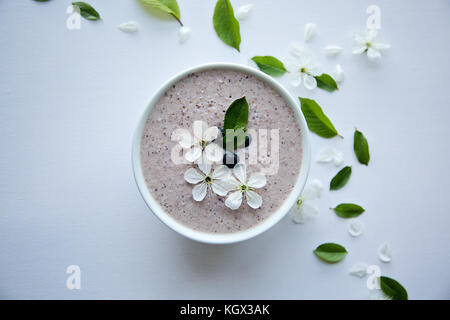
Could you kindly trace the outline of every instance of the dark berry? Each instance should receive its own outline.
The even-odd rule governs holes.
[[[236,153],[229,152],[228,151],[224,153],[223,158],[223,164],[230,168],[234,168],[235,165],[239,162],[239,158]]]
[[[247,134],[246,136],[245,143],[245,147],[248,147],[250,144],[252,140],[252,138],[250,134]]]

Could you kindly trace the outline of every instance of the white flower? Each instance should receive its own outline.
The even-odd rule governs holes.
[[[225,165],[221,165],[216,168],[211,175],[211,164],[201,163],[197,167],[201,170],[199,171],[194,168],[190,168],[184,173],[184,178],[188,183],[192,184],[196,184],[192,190],[192,194],[195,201],[202,201],[205,197],[207,193],[211,191],[220,196],[225,196],[228,192],[230,186],[227,182],[231,174],[230,170]]]
[[[382,50],[390,48],[390,45],[377,42],[374,41],[377,35],[377,29],[370,29],[365,35],[357,34],[354,35],[354,39],[356,46],[354,50],[353,49],[353,54],[358,54],[367,53],[368,58],[371,60],[375,60],[380,58],[381,56],[380,50]]]
[[[181,44],[183,43],[189,38],[191,33],[191,29],[189,27],[183,26],[179,29],[178,35],[179,39],[179,41]]]
[[[344,71],[340,64],[337,64],[335,68],[335,70],[333,74],[334,78],[335,79],[337,83],[339,83],[343,82],[344,78]]]
[[[342,47],[334,45],[330,45],[326,47],[325,46],[324,52],[325,50],[325,55],[330,57],[335,56],[341,53],[343,49]]]
[[[289,71],[292,75],[291,85],[296,87],[303,83],[303,84],[308,90],[312,90],[317,87],[317,82],[314,76],[319,76],[321,73],[319,65],[314,62],[310,55],[305,52],[298,44],[292,42],[291,47],[291,54],[293,55],[293,59],[291,59],[287,62],[287,66]]]
[[[292,210],[292,218],[294,223],[304,223],[311,218],[318,214],[318,209],[314,206],[310,204],[310,201],[320,198],[323,187],[322,183],[319,180],[315,179],[303,190],[301,197],[298,199],[296,204]]]
[[[378,256],[381,261],[386,263],[391,261],[392,257],[392,255],[390,247],[388,243],[386,242],[385,241],[378,249]]]
[[[363,263],[359,262],[352,266],[349,272],[350,275],[361,277],[361,278],[367,275],[367,271],[368,265],[365,263]]]
[[[228,182],[232,187],[230,191],[231,192],[225,201],[225,205],[230,209],[235,210],[239,208],[242,202],[242,198],[245,197],[247,203],[251,208],[255,209],[259,208],[262,204],[262,197],[253,190],[266,186],[266,177],[261,173],[255,173],[247,180],[246,172],[246,168],[245,164],[239,163],[233,169],[233,173],[237,180],[232,176],[229,178]],[[235,190],[232,193],[231,190]]]
[[[237,9],[236,18],[241,21],[246,19],[248,16],[253,7],[253,4],[249,4],[241,6]]]
[[[333,148],[325,147],[319,153],[317,157],[317,162],[326,163],[333,162],[336,166],[340,166],[343,162],[343,153]]]
[[[131,32],[136,32],[138,29],[138,25],[137,23],[133,21],[128,21],[130,22],[125,22],[120,24],[118,27],[121,31],[126,32],[133,33]]]
[[[219,136],[219,129],[214,126],[209,128],[206,122],[199,120],[193,122],[193,136],[187,132],[181,134],[177,137],[180,145],[186,149],[190,149],[185,155],[185,159],[190,162],[216,162],[222,160],[223,154],[223,149],[213,142]]]
[[[357,220],[350,221],[350,222],[348,226],[348,231],[351,236],[356,237],[360,236],[363,232],[363,227],[362,223]]]
[[[304,28],[304,36],[305,42],[308,42],[312,37],[316,35],[317,31],[317,25],[313,23],[307,23]]]

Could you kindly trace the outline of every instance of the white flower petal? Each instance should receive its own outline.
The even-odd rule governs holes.
[[[357,276],[361,278],[367,275],[367,271],[368,265],[360,262],[361,263],[357,263],[350,268],[349,274],[352,275]]]
[[[314,200],[318,198],[320,198],[323,187],[322,183],[317,179],[313,179],[310,184],[306,187],[305,188],[302,193],[302,197],[305,201]]]
[[[392,257],[391,249],[390,248],[389,244],[385,242],[379,247],[378,252],[378,256],[381,261],[386,263],[391,261]]]
[[[365,45],[367,41],[366,38],[367,37],[359,33],[355,33],[353,36],[354,41],[358,44],[366,46]]]
[[[203,182],[193,187],[192,192],[193,197],[195,201],[202,201],[205,197],[207,193],[207,183],[205,182]]]
[[[236,18],[241,21],[246,19],[248,16],[250,12],[253,7],[253,4],[248,4],[246,5],[245,5],[238,7],[236,14]]]
[[[312,90],[316,88],[317,87],[317,83],[316,79],[312,76],[308,75],[305,75],[303,79],[303,83],[305,88],[309,90]]]
[[[324,147],[319,153],[317,157],[316,161],[322,163],[327,163],[332,162],[337,166],[341,165],[343,161],[343,153],[333,148],[328,147]]]
[[[252,188],[261,188],[265,186],[267,182],[266,176],[264,174],[260,173],[255,173],[253,174],[252,174],[247,182],[247,185]]]
[[[367,55],[369,59],[373,61],[379,59],[381,56],[381,54],[377,49],[370,47],[367,52]]]
[[[290,82],[291,85],[295,87],[298,87],[302,82],[302,76],[298,71],[297,73],[293,73],[292,78]]]
[[[292,42],[291,41],[289,50],[291,54],[297,57],[302,57],[300,56],[304,55],[305,51],[298,42]]]
[[[344,71],[340,64],[337,64],[335,68],[334,74],[334,79],[339,83],[343,82],[344,78]]]
[[[211,170],[211,165],[205,162],[202,162],[198,164],[198,168],[204,173],[204,175],[208,176],[210,174]]]
[[[366,35],[366,42],[373,42],[373,40],[377,37],[378,33],[378,30],[376,29],[369,29]]]
[[[185,155],[185,159],[190,162],[194,162],[200,158],[201,158],[202,154],[202,151],[200,147],[196,146],[193,146]]]
[[[235,178],[231,175],[226,179],[225,179],[228,184],[229,184],[230,188],[229,190],[231,191],[233,189],[237,189],[241,184],[241,182],[240,182]]]
[[[208,127],[207,123],[201,120],[195,120],[193,124],[193,129],[194,137],[198,139],[198,140],[202,140],[203,136],[203,134],[208,128]]]
[[[246,184],[246,165],[242,163],[238,163],[233,169],[234,176],[242,183]]]
[[[217,162],[222,160],[223,158],[223,148],[219,147],[218,145],[214,143],[209,143],[205,148],[204,152],[207,159],[208,160],[211,162]]]
[[[351,52],[354,54],[360,54],[364,53],[367,49],[367,47],[365,44],[364,46],[353,48],[355,49]]]
[[[353,220],[349,222],[348,227],[348,231],[351,236],[356,237],[360,236],[363,232],[363,226],[361,222],[357,220]]]
[[[189,38],[191,33],[191,29],[189,27],[183,26],[179,29],[178,35],[179,39],[179,41],[181,44],[183,43]]]
[[[226,166],[224,165],[220,165],[214,169],[212,176],[212,179],[227,179],[230,177],[231,173],[230,169]]]
[[[211,183],[211,187],[213,192],[216,194],[220,196],[224,196],[230,191],[230,187],[226,180],[215,180],[213,179]]]
[[[227,197],[225,201],[225,205],[229,208],[233,210],[235,210],[239,208],[242,202],[242,193],[240,190],[232,193]]]
[[[196,184],[204,180],[205,176],[199,172],[199,171],[194,168],[190,168],[185,172],[184,177],[185,181],[192,184]]]
[[[377,43],[372,43],[372,47],[378,50],[383,50],[391,48],[389,44]]]
[[[308,67],[308,74],[309,74],[313,76],[318,76],[322,74],[322,69],[320,65],[314,64],[310,62],[310,63]]]
[[[203,133],[202,139],[205,141],[210,142],[216,139],[219,133],[219,129],[217,127],[213,126],[206,129]]]
[[[325,51],[325,55],[331,57],[331,56],[335,56],[341,53],[343,49],[342,47],[335,45],[328,45],[330,46],[326,46],[324,50]]]
[[[125,22],[120,24],[118,27],[121,31],[125,32],[129,32],[130,33],[138,31],[138,26],[137,22],[133,21],[128,21],[130,22]]]
[[[245,195],[246,197],[247,203],[250,207],[254,209],[259,209],[257,208],[261,207],[263,201],[261,196],[255,192],[253,191],[246,191]]]
[[[315,207],[311,205],[306,202],[303,202],[300,206],[300,207],[295,206],[293,210],[293,213],[292,218],[294,223],[304,223],[311,218],[312,218],[318,214],[318,208]]]
[[[317,31],[317,25],[313,23],[307,23],[304,28],[304,38],[307,43],[316,33]]]
[[[188,132],[181,132],[176,138],[181,147],[186,148],[190,148],[194,143],[194,139],[190,133]]]

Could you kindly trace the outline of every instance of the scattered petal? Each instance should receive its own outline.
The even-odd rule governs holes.
[[[326,56],[332,57],[330,56],[335,56],[341,53],[343,49],[342,47],[334,45],[331,45],[324,48],[325,52]]]
[[[262,204],[262,197],[258,194],[255,192],[250,190],[245,193],[246,197],[247,203],[250,207],[254,209],[258,209]]]
[[[306,89],[311,90],[315,89],[317,86],[317,81],[313,76],[309,75],[304,75],[303,80],[304,85]]]
[[[368,265],[364,263],[359,262],[352,266],[349,272],[350,276],[351,275],[357,276],[361,278],[367,275],[367,271]]]
[[[323,185],[320,180],[316,179],[313,179],[310,184],[303,190],[302,195],[303,200],[307,201],[314,200],[321,197],[321,193],[323,190]]]
[[[127,22],[125,22],[120,24],[118,27],[121,31],[130,33],[138,31],[138,26],[137,22],[131,21]]]
[[[184,177],[185,181],[186,181],[191,184],[196,184],[204,180],[204,175],[202,175],[199,171],[194,168],[190,168],[185,172]]]
[[[356,237],[360,236],[363,232],[363,226],[361,222],[357,220],[353,220],[349,222],[348,227],[348,231],[351,236]]]
[[[294,206],[294,208],[292,211],[292,218],[294,223],[302,224],[303,223],[312,218],[318,214],[318,208],[307,203],[303,202],[300,206]]]
[[[242,193],[240,190],[232,193],[227,197],[225,201],[225,205],[229,208],[233,210],[235,210],[239,208],[242,202]]]
[[[253,7],[253,4],[249,4],[241,6],[237,9],[236,15],[236,18],[241,21],[246,19],[248,16]]]
[[[264,174],[260,173],[254,173],[249,179],[247,183],[249,187],[254,188],[261,188],[265,186],[267,182],[267,180]]]
[[[388,243],[386,242],[379,247],[378,252],[378,256],[381,261],[386,263],[391,261],[392,257],[392,255],[390,247]]]
[[[183,26],[179,29],[178,35],[179,39],[179,41],[181,44],[183,43],[189,38],[191,33],[191,29],[189,27]]]
[[[193,197],[195,201],[202,201],[205,197],[207,193],[207,183],[205,182],[203,182],[195,186],[194,187],[192,190]]]
[[[334,74],[334,79],[339,83],[343,82],[344,78],[344,71],[340,64],[337,64],[335,68]]]
[[[312,37],[316,34],[317,30],[317,25],[313,23],[307,23],[304,28],[304,36],[305,42],[306,42],[310,41]]]
[[[340,166],[343,162],[343,153],[336,150],[336,149],[328,147],[324,147],[319,153],[317,157],[316,161],[322,163],[326,163],[333,162],[336,166]]]

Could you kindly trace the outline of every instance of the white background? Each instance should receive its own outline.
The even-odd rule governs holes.
[[[241,23],[242,44],[240,53],[222,43],[212,28],[212,15],[215,1],[179,0],[183,22],[193,30],[191,38],[182,46],[177,41],[178,23],[166,16],[145,11],[137,0],[89,1],[102,15],[104,21],[94,22],[82,20],[81,30],[70,31],[66,27],[68,1],[35,2],[30,0],[0,2],[0,298],[50,298],[67,299],[90,298],[172,298],[365,299],[370,295],[364,280],[347,275],[349,268],[358,261],[379,265],[383,274],[395,278],[405,286],[411,299],[450,298],[450,277],[449,142],[449,58],[450,3],[446,0],[426,1],[285,1],[254,0],[255,7],[248,19]],[[312,97],[318,101],[345,139],[324,139],[311,134],[313,157],[325,146],[333,146],[345,153],[345,163],[353,166],[353,175],[347,186],[340,191],[326,192],[318,203],[320,216],[304,225],[296,225],[286,218],[266,233],[246,242],[227,246],[211,246],[190,241],[168,229],[146,208],[133,180],[130,157],[132,135],[138,119],[153,93],[170,77],[188,67],[208,62],[226,61],[246,64],[253,55],[273,55],[284,60],[288,55],[289,43],[294,40],[303,43],[303,25],[308,22],[317,22],[319,34],[307,47],[329,73],[338,61],[344,68],[346,78],[339,91],[332,94],[318,90],[311,93],[302,88],[291,88],[287,77],[280,80],[294,96]],[[381,7],[381,39],[393,46],[377,65],[368,63],[366,56],[352,56],[352,33],[366,29],[366,9],[371,3]],[[356,202],[367,209],[359,219],[364,223],[365,233],[359,238],[351,238],[347,232],[348,221],[336,217],[328,208],[342,202]],[[344,261],[335,265],[325,265],[312,254],[313,248],[324,242],[339,242],[350,252]],[[369,167],[358,164],[352,149],[354,127],[363,131],[369,140],[372,156]],[[331,164],[314,164],[309,177],[319,179],[326,185],[338,169]],[[67,290],[65,268],[73,264],[81,266],[81,290]],[[377,247],[387,240],[393,249],[392,263],[384,264],[377,259]],[[125,34],[117,29],[118,23],[136,20],[141,26],[137,34]],[[323,46],[337,44],[346,48],[341,56],[332,59],[324,57]],[[233,0],[235,8],[249,1]]]

